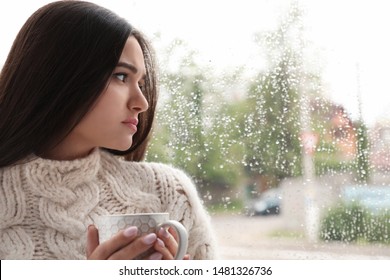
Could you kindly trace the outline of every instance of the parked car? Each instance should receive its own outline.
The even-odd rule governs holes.
[[[275,188],[276,189],[270,189],[260,194],[261,195],[257,198],[252,199],[248,202],[247,209],[248,209],[247,214],[251,216],[254,215],[276,215],[280,214],[281,200],[282,200],[281,193],[279,189]]]
[[[343,187],[341,194],[341,199],[346,203],[357,203],[363,206],[368,209],[371,213],[375,214],[384,211],[390,211],[390,186],[375,186],[369,185],[367,186],[353,185]]]

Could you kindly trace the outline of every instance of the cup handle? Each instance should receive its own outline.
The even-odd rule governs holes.
[[[175,260],[182,260],[187,251],[188,243],[188,235],[187,231],[183,225],[179,222],[174,220],[169,220],[159,225],[159,227],[173,227],[177,233],[179,237],[177,253],[176,252]]]

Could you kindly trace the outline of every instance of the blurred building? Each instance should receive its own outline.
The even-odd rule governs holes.
[[[390,172],[390,120],[385,121],[377,122],[374,127],[370,131],[370,162],[372,167],[375,171],[382,172]]]
[[[331,101],[324,98],[316,98],[311,101],[312,115],[312,120],[314,128],[318,134],[320,144],[333,148],[330,150],[326,150],[327,156],[337,158],[338,161],[350,161],[355,159],[357,151],[357,132],[353,122],[348,113],[343,106],[335,104]],[[318,149],[317,152],[321,152]]]
[[[342,106],[335,106],[332,117],[330,122],[331,124],[330,130],[327,138],[335,144],[340,155],[343,160],[352,160],[355,158],[357,151],[357,139],[356,130],[351,120],[345,110]]]

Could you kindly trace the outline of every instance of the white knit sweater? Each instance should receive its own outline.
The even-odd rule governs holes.
[[[189,244],[188,253],[195,259],[212,259],[216,257],[215,242],[208,216],[201,203],[193,183],[183,172],[163,164],[124,161],[100,149],[95,149],[91,154],[84,158],[72,161],[58,161],[36,158],[26,163],[0,169],[0,259],[85,259],[86,229],[99,215],[107,214],[160,212],[170,212],[170,218],[180,221],[189,232]]]

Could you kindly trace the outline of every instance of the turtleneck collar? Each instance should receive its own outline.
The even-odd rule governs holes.
[[[80,184],[88,182],[94,179],[100,167],[100,163],[101,153],[100,149],[94,149],[90,154],[83,158],[72,160],[55,160],[40,158],[36,158],[26,165],[26,177],[34,183],[30,186],[34,189],[32,191],[38,195],[50,199],[59,203],[68,203],[76,199],[75,194],[76,196],[75,190]]]

